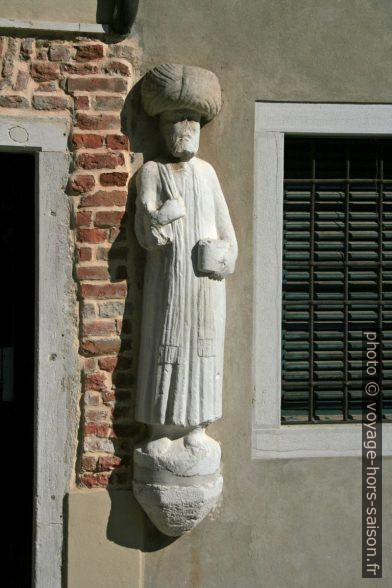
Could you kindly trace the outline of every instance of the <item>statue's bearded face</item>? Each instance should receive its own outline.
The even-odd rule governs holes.
[[[182,160],[187,160],[193,157],[198,152],[200,135],[200,115],[192,111],[180,110],[178,111],[162,113],[160,117],[160,128],[167,147],[171,155],[176,158]]]

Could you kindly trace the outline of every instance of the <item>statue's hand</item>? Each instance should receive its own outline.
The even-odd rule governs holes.
[[[162,226],[166,225],[175,221],[185,216],[186,212],[185,204],[182,198],[179,196],[178,198],[165,201],[159,210],[155,211],[152,215],[152,219],[158,224]]]
[[[235,272],[234,271],[235,262],[228,256],[223,260],[222,264],[222,268],[218,271],[213,272],[208,276],[212,279],[220,281],[224,279],[229,275]]]

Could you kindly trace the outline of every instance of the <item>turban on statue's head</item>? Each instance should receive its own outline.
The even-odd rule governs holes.
[[[151,117],[166,111],[170,111],[184,109],[198,112],[204,120],[208,121],[215,117],[221,107],[222,102],[220,85],[217,77],[213,72],[199,67],[176,64],[162,64],[147,72],[142,84],[142,101],[144,109]]]

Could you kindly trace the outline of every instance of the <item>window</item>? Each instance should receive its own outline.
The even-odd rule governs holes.
[[[253,421],[253,457],[267,459],[301,457],[361,455],[361,426],[358,422],[361,367],[358,333],[364,325],[376,325],[384,329],[384,359],[383,454],[392,456],[391,391],[392,291],[392,234],[392,178],[391,169],[392,105],[257,103],[256,108],[255,205],[254,224],[254,326],[253,359],[254,406]]]
[[[383,400],[378,417],[386,422],[391,419],[392,309],[392,140],[376,138],[298,138],[287,137],[285,141],[284,168],[284,191],[282,337],[282,423],[349,423],[361,418],[362,332],[378,329],[382,332],[380,353],[383,359]]]

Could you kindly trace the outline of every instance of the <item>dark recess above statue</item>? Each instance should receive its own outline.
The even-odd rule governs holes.
[[[111,32],[119,34],[126,34],[130,32],[138,10],[139,0],[98,0],[97,5],[97,13],[96,17],[97,23],[109,26]]]

